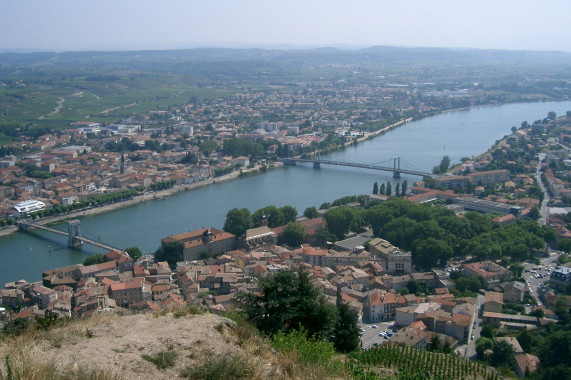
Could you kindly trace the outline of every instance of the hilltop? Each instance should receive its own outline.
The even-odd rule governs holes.
[[[0,379],[9,378],[7,363],[14,378],[36,379],[85,378],[110,379],[167,379],[180,378],[182,372],[190,368],[196,371],[215,362],[218,366],[218,372],[225,364],[231,367],[233,378],[258,378],[279,377],[281,370],[276,356],[257,335],[244,339],[240,335],[236,324],[229,319],[212,314],[186,315],[183,308],[170,313],[129,315],[125,316],[103,313],[89,319],[71,321],[64,326],[46,331],[36,330],[15,338],[8,338],[0,343],[0,357],[10,359],[1,361],[0,368]],[[191,378],[204,378],[205,374],[192,373]],[[155,358],[160,362],[156,365],[152,363]]]

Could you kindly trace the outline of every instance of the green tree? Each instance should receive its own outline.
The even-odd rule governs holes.
[[[297,217],[297,212],[296,208],[292,206],[287,205],[280,208],[279,211],[283,220],[282,223],[285,224],[296,221]]]
[[[160,262],[161,261],[167,261],[170,266],[175,266],[178,261],[183,261],[183,257],[184,245],[182,242],[170,242],[158,248],[154,255],[156,261]]]
[[[442,342],[439,335],[438,334],[434,334],[427,347],[427,348],[429,351],[438,352],[441,350],[442,346]]]
[[[484,352],[489,349],[493,349],[493,340],[489,338],[485,337],[482,337],[477,340],[476,345],[476,350],[478,357],[478,359],[482,360],[486,359],[485,358]]]
[[[515,134],[517,131],[518,130],[516,126],[512,126],[511,130],[512,134]]]
[[[373,194],[376,195],[377,195],[379,191],[379,187],[377,182],[375,182],[373,186]]]
[[[386,194],[386,186],[383,182],[383,185],[382,183],[379,190],[379,194],[384,195]]]
[[[296,222],[290,222],[284,227],[283,234],[280,236],[283,243],[291,247],[299,247],[305,240],[306,232],[305,234],[305,229],[300,223]]]
[[[329,210],[323,215],[327,222],[327,227],[329,231],[335,235],[338,240],[342,240],[345,236],[350,230],[354,220],[354,210],[349,207],[345,206],[341,206],[336,208]]]
[[[485,324],[482,328],[480,335],[487,338],[492,339],[494,338],[494,329],[492,325],[490,324]]]
[[[227,212],[226,219],[224,225],[223,230],[232,234],[238,237],[242,236],[247,230],[253,227],[251,215],[249,210],[245,208],[239,209],[235,208]]]
[[[512,345],[505,341],[496,341],[493,346],[492,353],[490,358],[492,366],[499,366],[506,365],[511,368],[515,357],[514,351]]]
[[[336,322],[335,306],[329,304],[321,293],[311,282],[308,273],[304,270],[297,270],[287,269],[261,277],[255,278],[260,292],[255,293],[245,292],[238,292],[236,296],[237,301],[249,320],[262,332],[272,336],[282,329],[286,333],[292,330],[296,330],[302,327],[306,329],[309,337],[329,338]]]
[[[317,218],[319,215],[318,211],[317,210],[314,206],[310,207],[309,207],[304,210],[303,216],[309,219]]]
[[[524,269],[523,265],[522,265],[518,263],[513,263],[515,264],[510,265],[509,270],[513,273],[514,277],[521,278]]]
[[[142,253],[140,249],[138,247],[134,246],[135,247],[129,247],[124,250],[133,260],[133,261],[137,261],[138,259],[142,257]]]
[[[449,169],[451,161],[449,156],[444,156],[441,161],[439,165],[434,167],[433,169],[433,173],[436,174],[440,174],[444,173]]]
[[[412,279],[407,282],[407,286],[409,293],[413,294],[417,294],[417,292],[419,292],[421,288],[417,280],[416,279]]]
[[[402,197],[406,196],[407,188],[408,185],[407,180],[404,180],[401,187],[401,197]]]
[[[262,208],[255,211],[252,215],[252,223],[258,226],[263,217],[267,218],[268,225],[270,228],[274,228],[280,226],[284,224],[283,216],[280,210],[275,206],[267,206]]]
[[[360,332],[358,324],[358,315],[356,311],[351,309],[348,304],[344,302],[338,296],[337,309],[337,321],[335,326],[333,342],[336,350],[340,352],[346,353],[354,351],[360,346]]]
[[[84,260],[83,265],[86,266],[103,263],[104,261],[104,255],[102,254],[94,254],[92,255],[91,255]]]
[[[567,305],[567,300],[565,296],[559,296],[557,299],[555,307],[555,312],[558,317],[566,324],[569,320],[569,308]]]
[[[209,140],[204,140],[199,146],[199,150],[207,157],[209,157],[211,153],[217,151],[218,147],[218,146],[215,141]]]
[[[395,196],[397,196],[397,197],[401,195],[400,192],[400,183],[399,181],[396,185],[395,190]]]
[[[388,182],[386,188],[386,193],[384,193],[388,196],[391,196],[392,194],[392,186],[390,182]]]

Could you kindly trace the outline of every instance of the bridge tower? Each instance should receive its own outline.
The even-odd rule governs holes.
[[[400,178],[401,173],[400,170],[400,157],[398,157],[393,159],[393,178],[397,179]]]
[[[313,168],[319,169],[320,167],[320,161],[319,163],[320,157],[320,152],[319,147],[316,153],[314,150],[314,154],[313,157],[314,159],[313,164]]]
[[[80,231],[80,221],[78,220],[72,220],[68,221],[68,247],[74,247],[78,246],[82,244],[82,241],[77,238],[81,236]]]

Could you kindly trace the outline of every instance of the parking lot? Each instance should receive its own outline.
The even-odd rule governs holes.
[[[388,322],[367,323],[359,322],[359,326],[361,329],[361,343],[362,347],[366,349],[372,347],[375,343],[379,345],[385,342],[390,342],[390,337],[385,338],[384,336],[379,336],[382,332],[386,331],[390,334],[394,334],[392,328],[394,321],[386,321]]]

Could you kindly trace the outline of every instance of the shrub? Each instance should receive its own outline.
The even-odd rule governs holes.
[[[156,369],[162,370],[174,366],[177,357],[177,353],[173,351],[169,350],[170,351],[163,351],[159,352],[153,356],[147,355],[142,355],[141,358],[152,363],[158,368]]]
[[[209,356],[201,365],[185,368],[181,373],[181,377],[196,380],[225,379],[251,379],[255,372],[253,366],[242,356],[237,354],[235,355],[231,355]]]

